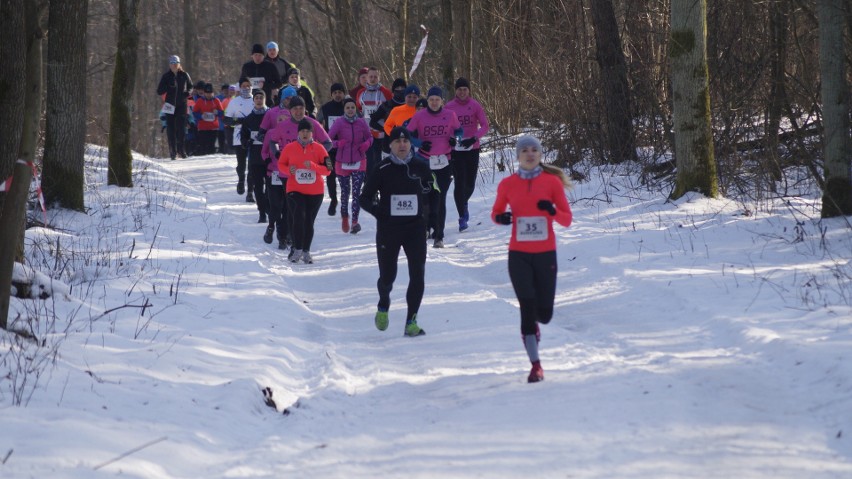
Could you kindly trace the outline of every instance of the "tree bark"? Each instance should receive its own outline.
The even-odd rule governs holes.
[[[441,53],[441,77],[445,91],[450,91],[454,83],[454,77],[455,73],[453,53],[456,37],[454,31],[452,0],[441,0],[441,5],[442,27],[441,31],[443,40],[443,47]]]
[[[669,41],[669,57],[671,61],[671,78],[673,93],[673,108],[675,143],[675,157],[677,168],[676,184],[671,197],[676,199],[691,191],[696,191],[710,197],[718,196],[718,184],[710,117],[709,77],[707,64],[706,43],[706,0],[671,0],[671,35]]]
[[[187,71],[198,71],[197,67],[195,49],[195,43],[198,42],[196,25],[197,21],[196,11],[197,7],[195,0],[183,0],[183,40],[182,67]],[[261,17],[253,16],[254,21],[249,22],[252,28],[256,28],[257,20]],[[256,0],[251,3],[258,3]]]
[[[771,188],[774,192],[774,183],[782,179],[782,172],[778,153],[781,118],[786,100],[785,73],[787,58],[787,35],[790,0],[773,0],[769,6],[769,32],[771,41],[770,64],[770,87],[764,135],[765,155],[764,169],[769,173],[772,181]]]
[[[618,163],[637,160],[633,129],[627,69],[612,0],[591,0],[591,10],[595,33],[595,40],[597,53],[596,58],[600,69],[606,119],[609,162]]]
[[[825,187],[823,192],[821,216],[825,218],[852,215],[852,178],[849,171],[852,166],[852,139],[850,139],[850,94],[845,75],[846,65],[845,61],[844,22],[845,15],[844,0],[818,0],[817,4],[819,25],[819,61],[820,65],[823,132],[823,142]]]
[[[0,194],[0,328],[7,329],[10,300],[12,271],[20,237],[20,226],[26,211],[26,197],[29,185],[29,177],[19,165],[16,158],[19,148],[23,130],[22,123],[24,111],[25,79],[20,77],[21,72],[25,70],[25,56],[20,53],[25,50],[25,9],[23,0],[11,0],[3,4],[9,7],[0,18],[0,56],[6,63],[0,73],[0,108],[3,113],[0,117],[0,157],[0,183],[5,182],[9,176],[16,175],[8,191]]]
[[[135,86],[139,32],[137,23],[139,7],[139,0],[119,0],[118,36],[116,58],[111,95],[108,160],[109,167],[108,176],[108,184],[123,187],[132,187],[131,118],[133,107],[133,93]]]
[[[84,155],[86,128],[86,38],[88,0],[51,0],[49,10],[49,31],[47,77],[47,96],[50,100],[47,105],[45,145],[42,178],[42,187],[47,205],[58,204],[64,207],[80,211],[84,211]]]

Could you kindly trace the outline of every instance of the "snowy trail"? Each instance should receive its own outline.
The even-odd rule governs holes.
[[[506,269],[508,230],[487,220],[496,183],[481,182],[470,209],[476,225],[459,235],[450,194],[445,250],[428,250],[426,292],[418,319],[428,334],[414,339],[401,336],[407,273],[403,262],[393,291],[390,329],[381,333],[372,326],[376,300],[375,221],[364,212],[358,236],[340,232],[339,217],[326,215],[327,197],[317,219],[313,265],[289,264],[283,251],[262,242],[255,206],[236,194],[233,157],[212,156],[173,161],[154,160],[150,175],[178,175],[185,199],[171,221],[161,214],[157,239],[138,231],[140,251],[155,243],[157,304],[180,275],[180,296],[134,339],[135,318],[120,317],[83,338],[65,342],[56,380],[27,408],[3,411],[0,445],[14,444],[15,454],[0,470],[1,477],[95,477],[327,477],[674,478],[843,478],[852,476],[852,417],[852,369],[846,360],[852,338],[852,307],[838,303],[826,308],[801,306],[801,295],[814,302],[828,291],[803,288],[806,275],[825,281],[825,259],[806,248],[820,241],[818,233],[797,244],[786,240],[796,221],[786,216],[744,220],[730,201],[701,199],[670,204],[657,197],[603,200],[611,177],[577,185],[571,193],[576,224],[559,232],[559,286],[553,323],[543,327],[542,355],[547,381],[533,385],[525,384],[528,363],[521,344],[517,306]],[[92,467],[159,436],[169,439],[94,473]],[[837,227],[825,236],[841,252],[851,243],[847,233]],[[264,406],[259,388],[272,387],[279,411]],[[117,205],[123,192],[111,189]]]

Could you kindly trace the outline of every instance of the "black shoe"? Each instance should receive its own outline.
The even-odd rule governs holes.
[[[246,195],[245,201],[248,203],[255,203],[255,201],[253,195],[251,191],[249,191]]]
[[[338,205],[338,201],[334,199],[332,199],[330,205],[328,209],[328,215],[330,216],[334,216]]]
[[[245,180],[239,179],[241,180],[237,182],[237,194],[240,195],[246,192],[246,184]]]
[[[267,221],[267,217],[265,213],[264,212],[260,212],[259,215],[258,223],[266,223]]]
[[[267,244],[271,244],[272,242],[272,236],[274,232],[274,226],[272,225],[268,225],[265,233],[263,236],[263,241]]]
[[[288,244],[285,242],[280,242],[279,240],[278,249],[281,250],[285,250],[289,248]],[[290,254],[291,256],[292,254],[292,250]]]
[[[188,155],[187,154],[185,151],[183,151],[179,153],[180,158],[185,159],[186,159]]]

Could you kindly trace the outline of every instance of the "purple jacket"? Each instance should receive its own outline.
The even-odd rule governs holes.
[[[366,171],[366,153],[373,141],[369,126],[363,118],[357,117],[351,122],[344,116],[337,119],[333,124],[329,132],[329,136],[333,142],[333,146],[337,149],[335,160],[335,174],[348,177],[352,171]],[[343,167],[345,163],[351,165],[360,161],[359,168],[354,168]]]
[[[455,112],[444,108],[437,112],[433,112],[428,107],[416,112],[406,127],[409,131],[418,133],[418,138],[422,141],[427,141],[431,142],[431,150],[421,152],[421,155],[428,157],[430,155],[450,155],[453,149],[449,144],[449,139],[461,133],[461,125]]]
[[[267,166],[268,174],[278,171],[278,158],[274,158],[272,152],[270,145],[273,141],[277,143],[279,151],[283,150],[286,145],[298,139],[298,122],[293,120],[291,117],[278,123],[276,127],[266,133],[261,155],[264,158],[271,158],[272,160]],[[313,125],[313,137],[315,142],[324,146],[328,149],[331,142],[326,132],[323,128],[321,124],[311,117],[303,117]],[[284,172],[279,172],[280,177],[288,177],[290,173]]]
[[[479,149],[480,145],[479,140],[489,132],[489,124],[483,108],[479,102],[473,98],[469,98],[463,102],[455,98],[446,104],[444,108],[455,111],[464,131],[463,138],[475,137],[478,140],[472,145],[471,149]]]

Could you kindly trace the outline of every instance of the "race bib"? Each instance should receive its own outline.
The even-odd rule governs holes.
[[[251,87],[254,89],[260,89],[264,86],[265,78],[263,77],[251,77],[249,79],[251,83]]]
[[[391,205],[390,203],[391,216],[416,216],[418,209],[418,198],[416,194],[411,195],[391,195]]]
[[[363,108],[363,116],[365,120],[369,123],[370,116],[377,110],[379,105],[365,105],[361,108]]]
[[[520,242],[537,241],[548,240],[548,226],[547,219],[542,216],[535,216],[533,217],[518,217],[516,223],[516,240]]]
[[[214,121],[216,119],[216,115],[214,113],[210,112],[205,112],[203,113],[202,114],[202,120],[210,122]]]
[[[163,104],[161,111],[161,113],[166,114],[172,115],[174,114],[176,109],[174,105],[167,102]]]
[[[295,173],[295,179],[298,184],[312,184],[316,182],[317,175],[315,170],[305,169],[297,169]]]
[[[449,160],[447,155],[433,155],[429,157],[430,166],[431,170],[438,170],[443,168],[449,165]]]
[[[356,170],[360,169],[361,161],[356,161],[358,162],[350,163],[340,163],[341,167],[341,169],[346,170]]]
[[[273,171],[271,177],[271,185],[275,185],[278,186],[283,185],[283,183],[280,177],[278,172]]]
[[[262,142],[257,140],[257,137],[259,133],[259,131],[251,131],[250,133],[250,137],[254,145],[260,145],[264,144]]]
[[[333,126],[334,122],[341,118],[340,116],[329,116],[327,120],[328,122],[328,131],[330,131],[332,126]]]

